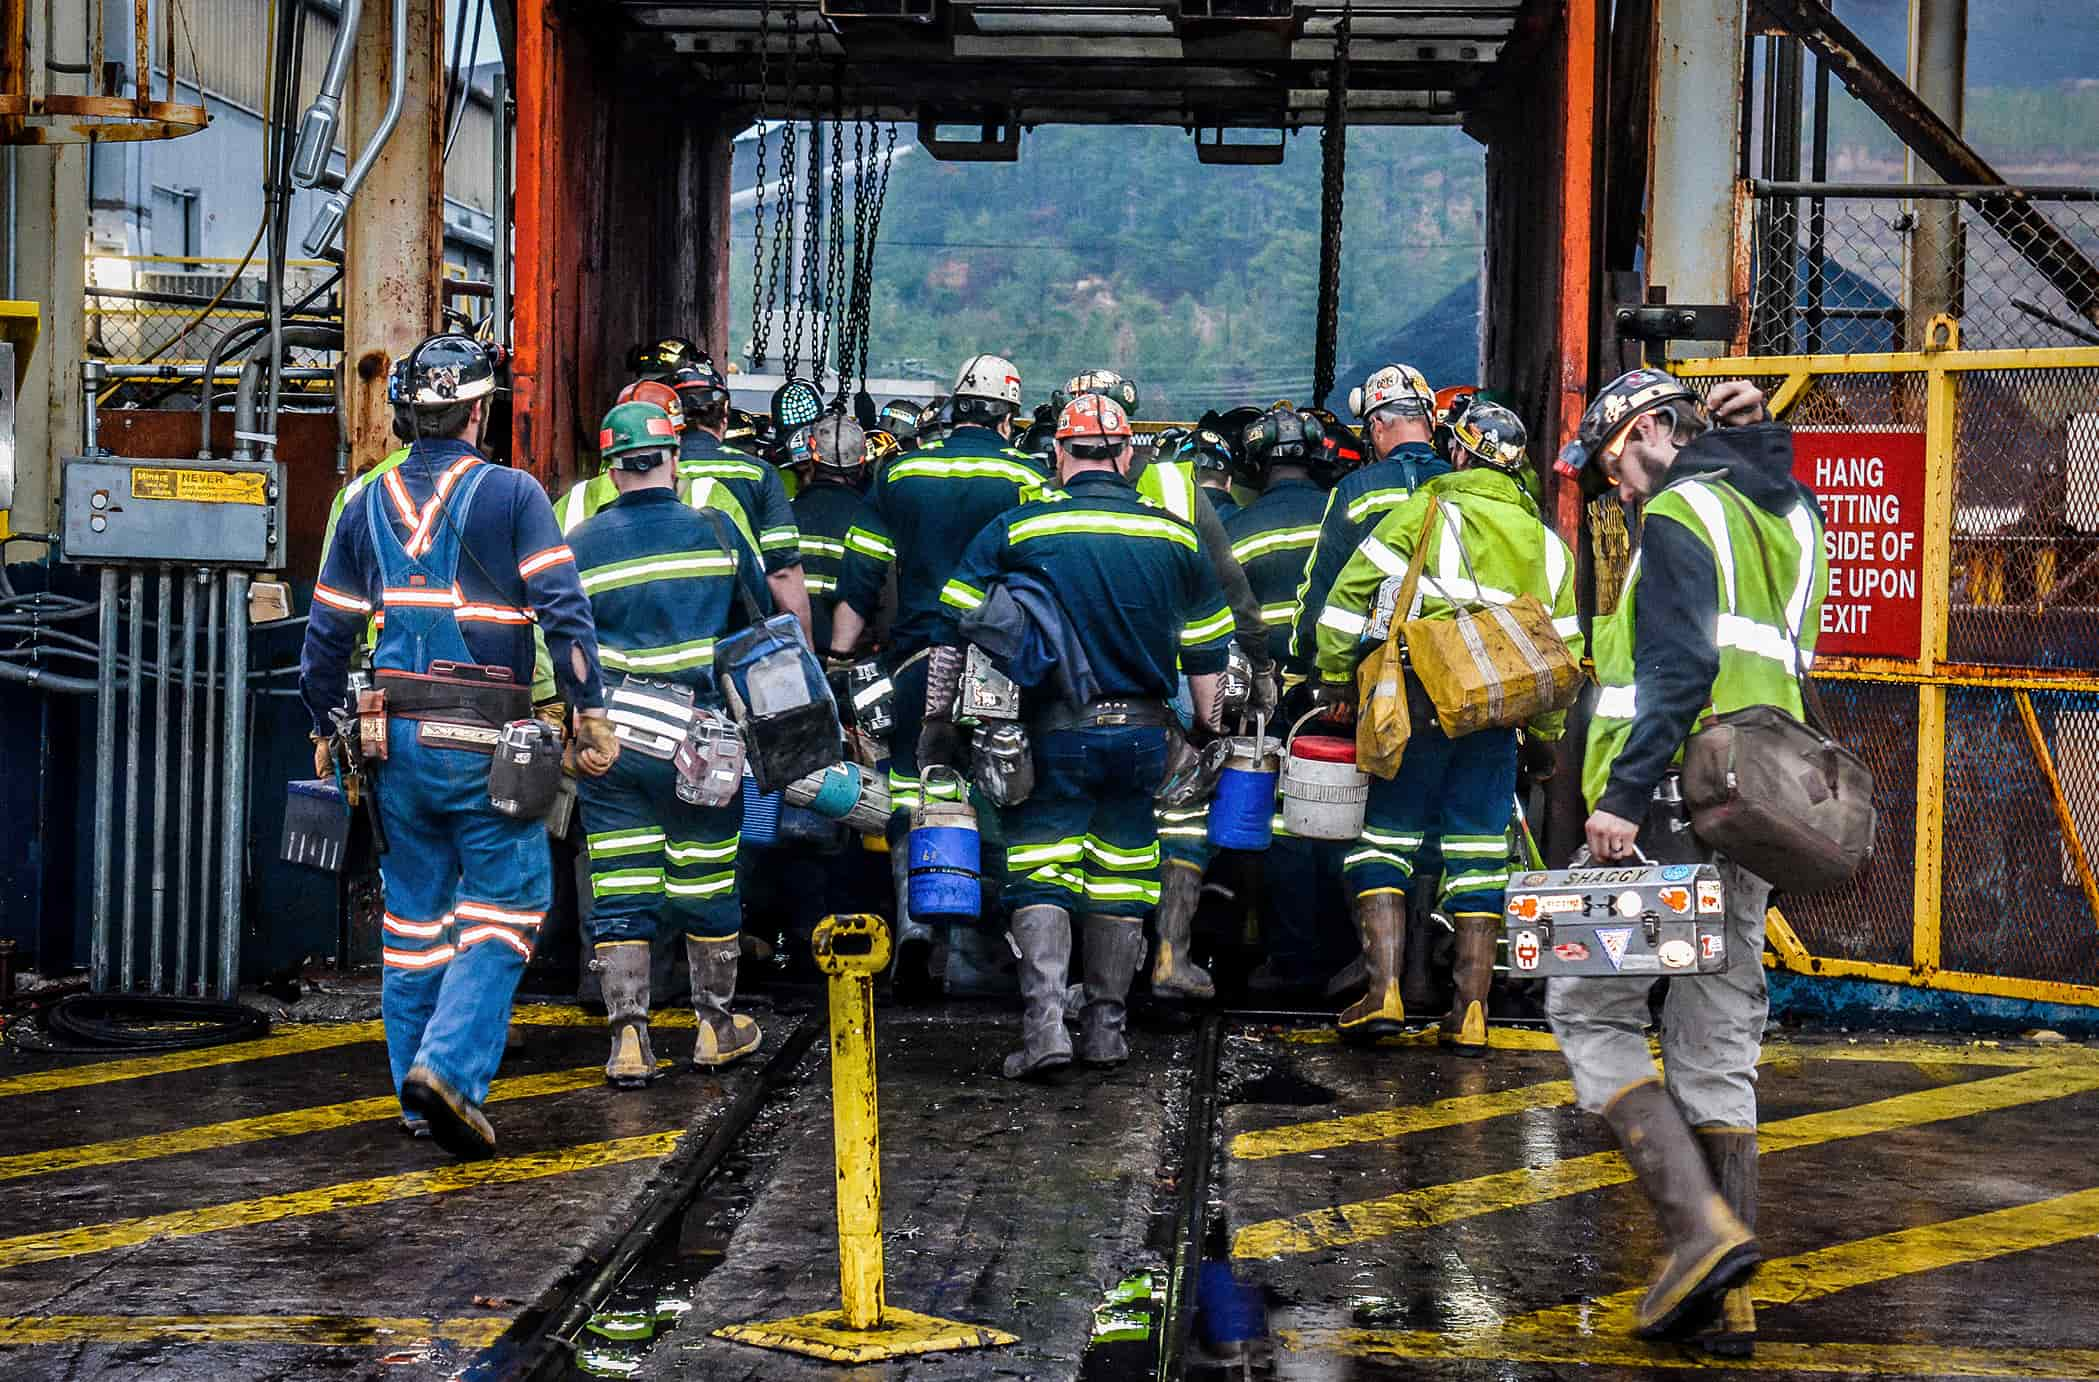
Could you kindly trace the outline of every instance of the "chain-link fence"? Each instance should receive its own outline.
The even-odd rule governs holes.
[[[1920,349],[1929,318],[1943,313],[1960,321],[1963,345],[1984,349],[2099,344],[2099,189],[1824,185],[1752,183],[1754,261],[1750,353],[1779,355],[1873,353]]]
[[[192,379],[206,361],[214,343],[234,327],[267,319],[265,270],[257,263],[240,270],[239,261],[167,256],[97,256],[84,297],[87,354],[113,365],[149,365],[168,369],[171,379],[186,370]],[[287,298],[296,303],[322,288],[310,304],[287,320],[311,323],[340,323],[340,299],[328,282],[334,266],[324,261],[291,261],[286,269]],[[131,381],[111,391],[115,402],[145,401],[171,387],[166,381]],[[330,369],[334,363],[333,351],[295,347],[287,352],[293,369]],[[332,394],[330,386],[302,376],[288,381],[287,388]],[[229,388],[238,369],[238,361],[221,368],[219,385]]]
[[[1874,446],[1908,433],[1923,439],[1911,462],[1887,458],[1890,492],[1912,480],[1926,502],[1889,525],[1921,548],[1921,631],[1912,656],[1818,656],[1816,668],[1834,733],[1864,757],[1876,777],[1877,856],[1856,885],[1836,895],[1784,899],[1773,942],[1789,968],[1975,992],[2099,1005],[2099,893],[2091,856],[2099,847],[2099,499],[2099,350],[2080,348],[1999,355],[1962,349],[1912,353],[1875,361],[1729,359],[1680,363],[1703,387],[1722,378],[1751,378],[1770,391],[1803,456],[1828,454],[1811,436],[1855,436]],[[1856,563],[1843,537],[1851,511],[1839,503],[1829,525],[1854,588]]]

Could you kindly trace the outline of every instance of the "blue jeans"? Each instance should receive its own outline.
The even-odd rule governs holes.
[[[670,922],[695,939],[718,941],[735,940],[742,927],[736,872],[741,818],[738,800],[718,809],[692,805],[676,798],[674,764],[628,748],[602,778],[581,778],[579,789],[590,862],[592,902],[591,931],[593,942],[650,941]]]
[[[495,812],[488,799],[489,754],[419,743],[416,722],[395,717],[389,721],[390,756],[377,775],[377,796],[390,850],[380,858],[385,893],[382,1004],[390,1064],[397,1093],[411,1066],[423,1063],[476,1105],[483,1102],[504,1050],[512,1000],[552,896],[551,858],[544,828],[538,821],[517,821]]]
[[[1032,796],[1007,814],[1006,904],[1015,909],[1043,904],[1093,914],[1140,917],[1155,907],[1159,898],[1160,846],[1153,815],[1153,796],[1164,775],[1168,741],[1164,728],[1123,726],[1064,730],[1040,736],[1035,745],[1037,782]]]
[[[1430,851],[1440,841],[1444,875],[1440,896],[1446,911],[1500,916],[1508,869],[1508,829],[1512,818],[1517,762],[1517,731],[1488,729],[1451,740],[1429,716],[1417,716],[1399,771],[1392,780],[1371,779],[1363,832],[1345,858],[1344,869],[1351,894],[1407,890],[1417,872],[1432,866]]]

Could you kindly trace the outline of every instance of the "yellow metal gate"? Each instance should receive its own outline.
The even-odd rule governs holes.
[[[1922,631],[1913,657],[1818,657],[1815,670],[1837,733],[1866,757],[1876,775],[1879,815],[1878,854],[1861,882],[1840,895],[1789,900],[1769,928],[1777,966],[1805,974],[1858,977],[1961,992],[2099,1006],[2099,897],[2090,850],[2099,842],[2099,349],[1961,351],[1953,324],[1939,321],[1931,333],[1937,348],[1911,353],[1716,359],[1674,364],[1687,378],[1752,378],[1772,393],[1773,412],[1795,427],[1922,432],[1924,461],[1914,585]]]

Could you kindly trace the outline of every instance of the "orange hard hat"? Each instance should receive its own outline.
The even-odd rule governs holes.
[[[657,380],[647,379],[631,383],[622,388],[616,398],[616,404],[635,402],[650,403],[662,408],[669,416],[675,430],[682,431],[684,427],[682,404],[675,389]]]
[[[1461,398],[1470,398],[1478,393],[1478,385],[1451,385],[1436,391],[1434,405],[1436,417],[1440,420],[1447,418],[1453,405]]]
[[[1098,439],[1102,440],[1129,439],[1133,434],[1127,414],[1121,404],[1110,398],[1096,394],[1084,394],[1072,399],[1064,407],[1058,417],[1055,434],[1057,440]]]

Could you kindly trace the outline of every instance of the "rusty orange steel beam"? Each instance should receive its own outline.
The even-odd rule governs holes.
[[[1589,343],[1594,320],[1592,293],[1595,282],[1594,199],[1598,40],[1596,0],[1566,0],[1563,50],[1560,191],[1561,222],[1558,313],[1557,446],[1576,435],[1587,400],[1590,365]],[[1556,526],[1569,544],[1578,547],[1582,506],[1578,486],[1562,480],[1556,492]]]
[[[2020,689],[2015,695],[2021,718],[2038,764],[2050,790],[2051,800],[2066,847],[2077,870],[2095,925],[2099,927],[2099,885],[2082,842],[2063,787],[2032,705],[2031,693]]]

